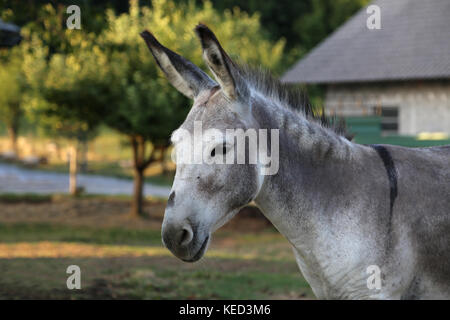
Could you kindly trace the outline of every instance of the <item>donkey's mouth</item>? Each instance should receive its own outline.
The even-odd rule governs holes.
[[[191,258],[187,259],[181,259],[185,262],[195,262],[199,260],[203,255],[205,251],[208,244],[209,238],[209,234],[205,239],[202,245],[195,255]]]

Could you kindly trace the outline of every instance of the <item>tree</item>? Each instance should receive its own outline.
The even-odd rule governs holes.
[[[74,142],[94,133],[99,122],[103,122],[127,136],[133,148],[135,187],[132,213],[136,215],[142,212],[142,185],[144,172],[150,163],[164,156],[170,134],[186,116],[190,102],[173,90],[161,74],[139,35],[145,29],[149,29],[155,33],[164,45],[186,57],[206,70],[201,57],[201,49],[192,29],[200,21],[210,25],[230,53],[251,64],[261,64],[279,74],[370,0],[307,0],[298,2],[274,0],[261,1],[217,0],[206,1],[200,0],[153,0],[148,7],[140,7],[137,0],[131,1],[127,12],[126,0],[85,2],[81,3],[83,30],[65,30],[66,6],[73,3],[69,0],[57,0],[49,2],[44,0],[21,2],[10,0],[1,0],[0,5],[0,17],[5,21],[11,21],[21,25],[28,24],[22,30],[24,40],[18,49],[17,60],[13,64],[10,55],[0,54],[2,71],[0,75],[0,120],[9,122],[11,139],[17,135],[20,116],[24,114],[33,119],[48,131],[71,138]],[[286,44],[290,53],[282,55]]]
[[[20,45],[10,49],[3,49],[0,56],[0,121],[4,122],[7,128],[11,143],[11,149],[18,155],[17,140],[22,117],[27,111],[27,106],[38,94],[38,87],[42,80],[46,63],[45,59],[47,51],[37,37],[30,37],[25,31],[25,38]]]
[[[22,87],[19,70],[18,66],[12,63],[5,63],[0,66],[0,83],[3,83],[0,87],[0,120],[5,123],[10,140],[11,149],[16,155],[18,154],[17,145],[17,137],[19,128],[19,124],[22,114],[21,97],[22,91]]]
[[[273,40],[283,38],[287,40],[287,48],[292,49],[296,48],[296,54],[307,52],[315,46],[329,34],[337,28],[358,10],[369,3],[371,0],[304,0],[300,1],[278,0],[249,0],[245,1],[239,0],[211,0],[215,8],[219,11],[236,7],[251,14],[258,12],[261,16],[261,24]],[[184,3],[190,0],[177,0],[179,2]],[[204,0],[195,0],[200,5]]]
[[[142,214],[142,191],[144,171],[152,162],[161,159],[169,145],[170,133],[180,125],[189,110],[189,101],[174,90],[164,78],[139,35],[145,28],[155,33],[164,45],[180,53],[195,63],[204,67],[201,57],[201,48],[193,30],[196,24],[201,21],[208,24],[215,30],[228,51],[249,63],[262,64],[274,70],[279,68],[285,41],[269,42],[261,31],[258,14],[250,15],[236,8],[232,11],[227,10],[222,14],[215,11],[210,2],[206,1],[202,7],[197,7],[193,1],[186,4],[177,4],[172,1],[154,0],[151,7],[140,7],[137,1],[130,1],[130,12],[117,16],[111,9],[107,14],[108,26],[100,36],[98,43],[108,56],[110,74],[109,79],[110,98],[109,111],[105,119],[107,125],[127,136],[133,149],[134,175],[134,193],[131,213],[135,216]]]
[[[77,155],[80,142],[86,141],[95,136],[97,127],[102,123],[106,108],[109,104],[107,71],[108,67],[106,58],[95,42],[95,35],[76,31],[67,30],[66,33],[70,33],[71,45],[70,53],[56,53],[51,56],[48,68],[48,75],[44,85],[41,89],[45,100],[34,111],[39,114],[41,124],[47,131],[57,135],[66,137],[72,141],[70,163],[70,193],[74,196],[77,192],[76,178],[77,172]]]

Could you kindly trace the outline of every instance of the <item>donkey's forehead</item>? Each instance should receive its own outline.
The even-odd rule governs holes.
[[[210,129],[217,129],[224,132],[227,129],[233,129],[240,128],[245,129],[245,127],[239,116],[235,111],[229,100],[224,97],[220,90],[207,96],[199,96],[199,99],[196,99],[187,117],[181,126],[172,133],[172,143],[176,144],[182,140],[186,131],[192,134],[197,123],[197,129],[200,122],[203,131]]]
[[[215,87],[201,91],[195,99],[194,102],[193,106],[205,106],[208,104],[209,100],[213,98],[215,95],[219,93],[220,89],[220,87],[219,86],[215,86]]]
[[[216,128],[218,129],[233,128],[237,125],[240,125],[240,119],[238,115],[234,110],[233,103],[226,99],[220,90],[210,95],[207,100],[195,101],[193,106],[181,127],[189,131],[193,131],[195,122],[200,121],[202,124],[203,129]]]

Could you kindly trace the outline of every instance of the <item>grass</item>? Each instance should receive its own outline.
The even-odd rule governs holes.
[[[22,208],[26,206],[36,206],[34,197],[24,196],[16,198],[17,202],[0,203],[0,295],[0,299],[285,299],[296,299],[313,298],[311,290],[299,272],[289,244],[281,235],[272,228],[249,232],[238,232],[232,229],[219,230],[214,236],[210,248],[203,259],[193,264],[187,264],[178,260],[161,244],[160,223],[146,224],[146,228],[135,228],[128,226],[111,227],[106,224],[101,227],[74,225],[63,223],[20,221],[2,223],[2,206]],[[82,290],[67,290],[67,267],[72,264],[80,266],[82,274]],[[74,200],[67,197],[55,198],[78,209],[83,200]],[[41,210],[56,204],[52,202],[45,204],[37,204]],[[102,201],[121,201],[115,198],[102,197]],[[50,201],[56,201],[54,196]]]
[[[0,224],[0,243],[32,242],[47,241],[70,242],[104,244],[141,245],[159,245],[161,242],[161,235],[159,230],[138,230],[119,228],[98,228],[82,226],[74,226],[60,225],[45,223],[16,223],[14,224]]]
[[[174,270],[146,269],[137,269],[131,275],[123,284],[126,287],[132,287],[137,297],[143,297],[147,299],[195,299],[199,298],[206,299],[264,299],[269,295],[283,297],[283,294],[287,296],[293,292],[300,296],[306,296],[310,293],[307,284],[301,277],[299,273],[289,273],[247,272],[242,272],[226,273],[212,270],[204,271],[188,271],[181,273]],[[177,291],[172,289],[177,287]]]
[[[210,259],[200,266],[182,264],[172,257],[133,257],[119,258],[66,258],[0,259],[0,270],[2,274],[0,281],[0,299],[21,299],[25,298],[44,299],[223,299],[313,298],[309,287],[298,271],[291,265],[282,265],[283,270],[270,270],[274,268],[269,262],[239,266],[237,262],[218,259]],[[66,285],[66,270],[69,265],[78,265],[81,270],[81,290],[67,290]]]
[[[6,193],[4,194],[0,194],[0,203],[18,203],[22,202],[33,203],[40,203],[49,202],[53,199],[51,195],[43,195],[30,193],[28,194],[12,194]]]

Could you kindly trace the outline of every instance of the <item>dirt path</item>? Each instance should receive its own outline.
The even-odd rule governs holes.
[[[51,172],[39,170],[32,170],[20,167],[12,164],[0,163],[0,181],[3,181],[0,185],[0,193],[36,193],[41,194],[64,193],[68,193],[69,183],[69,178],[68,174]],[[133,181],[131,180],[98,175],[77,174],[78,185],[84,187],[87,194],[98,194],[115,195],[122,194],[131,195],[133,188]],[[144,189],[144,195],[167,198],[170,191],[170,187],[159,186],[145,182]]]

